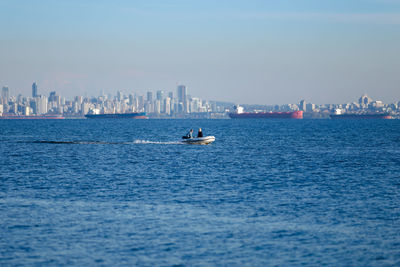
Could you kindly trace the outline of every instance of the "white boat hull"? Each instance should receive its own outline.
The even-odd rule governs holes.
[[[182,140],[183,143],[187,144],[191,144],[206,145],[211,143],[215,141],[215,137],[213,136],[205,136],[207,137],[203,137],[187,139]]]

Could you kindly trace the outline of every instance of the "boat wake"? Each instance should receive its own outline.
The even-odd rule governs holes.
[[[27,143],[48,144],[70,144],[97,145],[116,145],[137,144],[156,144],[169,145],[182,144],[182,142],[178,141],[174,141],[164,142],[160,141],[140,140],[136,140],[128,142],[116,142],[96,141],[63,141],[43,140],[38,140],[34,141],[20,141],[20,143]]]
[[[45,140],[41,140],[39,141],[32,141],[32,143],[52,144],[129,144],[133,142],[114,142],[96,141],[53,141]]]
[[[164,142],[158,141],[142,140],[136,140],[132,143],[137,144],[158,144],[169,145],[184,144],[180,141],[174,141]]]

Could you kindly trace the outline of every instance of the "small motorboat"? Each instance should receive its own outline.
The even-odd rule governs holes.
[[[186,144],[191,144],[206,145],[211,143],[215,141],[215,137],[213,136],[207,136],[203,137],[191,138],[186,138],[181,141]]]

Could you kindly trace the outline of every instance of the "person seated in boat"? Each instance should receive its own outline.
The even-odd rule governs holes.
[[[185,139],[192,139],[193,137],[193,129],[190,129],[190,130],[186,135],[181,138]]]
[[[198,138],[203,137],[203,133],[201,128],[199,128],[197,136]]]

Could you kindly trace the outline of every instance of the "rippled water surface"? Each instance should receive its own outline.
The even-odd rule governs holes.
[[[400,120],[352,121],[308,120],[118,120],[0,121],[0,265],[36,264],[41,265],[216,265],[280,265],[381,266],[400,265]],[[178,140],[188,129],[202,127],[206,135],[214,135],[217,141],[207,146],[183,145]]]

